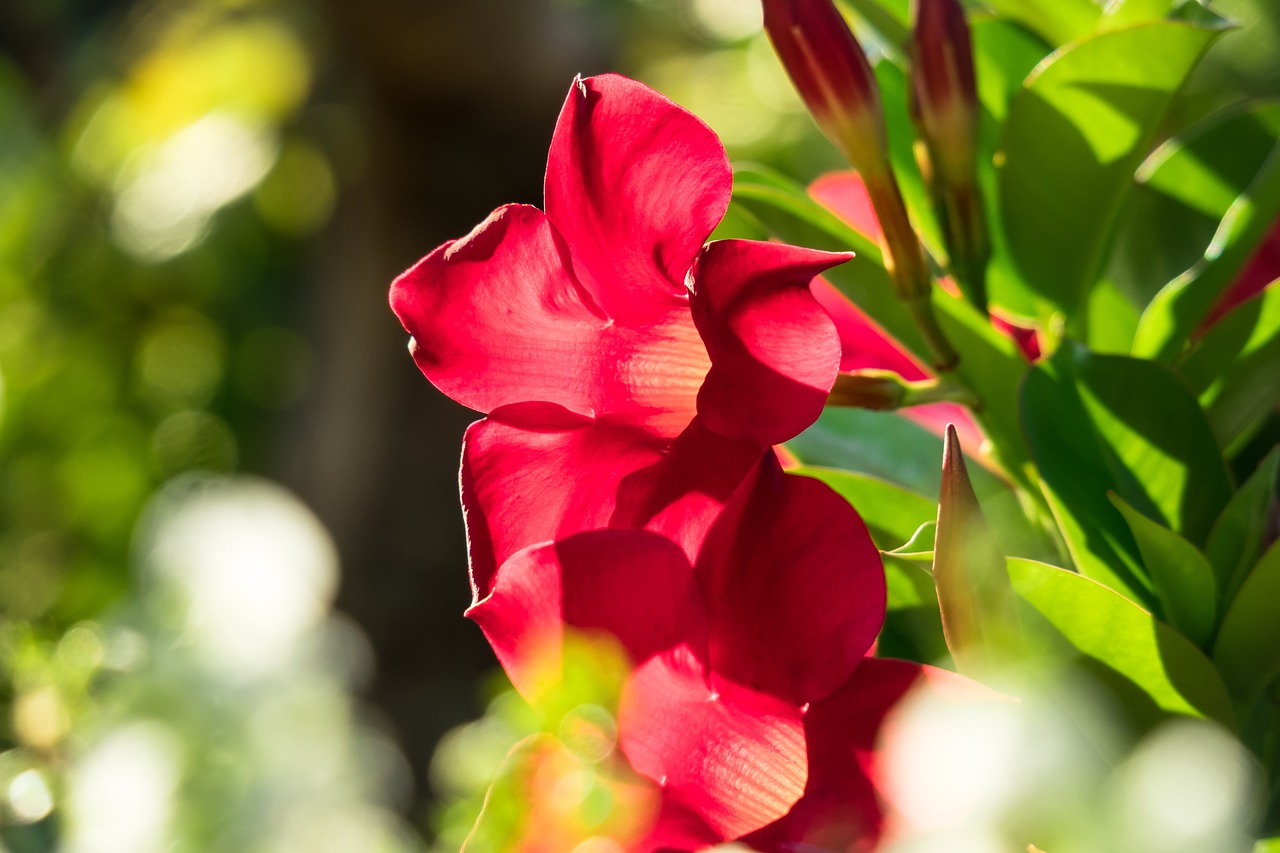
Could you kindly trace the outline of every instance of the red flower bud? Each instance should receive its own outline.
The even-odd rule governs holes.
[[[924,147],[917,149],[923,172],[930,185],[947,246],[952,271],[963,292],[976,306],[985,307],[985,271],[990,251],[981,196],[976,176],[979,115],[970,32],[959,0],[914,0],[914,19],[911,79],[911,110]]]
[[[913,39],[912,92],[914,99],[914,112],[922,134],[930,148],[936,177],[948,185],[973,181],[978,127],[978,112],[970,30],[959,0],[915,0]]]
[[[862,49],[832,0],[763,0],[764,27],[784,67],[817,123],[856,170],[869,177],[888,171],[887,140],[879,91],[870,65]]]

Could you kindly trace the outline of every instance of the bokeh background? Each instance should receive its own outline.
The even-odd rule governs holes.
[[[299,850],[407,850],[452,844],[486,772],[485,731],[454,728],[481,715],[502,686],[480,632],[460,616],[469,599],[456,473],[461,433],[474,416],[433,390],[415,369],[385,295],[395,275],[505,202],[539,203],[547,143],[572,76],[618,70],[644,80],[694,110],[721,134],[734,157],[768,161],[805,180],[837,162],[806,121],[760,30],[758,3],[739,0],[7,0],[0,4],[0,851]],[[462,732],[432,765],[438,742],[447,731]],[[510,739],[488,738],[499,755]]]

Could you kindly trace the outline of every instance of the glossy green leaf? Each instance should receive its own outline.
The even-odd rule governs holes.
[[[1162,606],[1161,610],[1167,622],[1199,646],[1206,647],[1215,627],[1217,594],[1214,571],[1206,557],[1193,545],[1177,534],[1134,509],[1115,494],[1110,494],[1111,502],[1122,512],[1137,542],[1144,565]]]
[[[1004,160],[999,176],[1001,217],[1009,250],[1022,277],[1047,301],[1072,315],[1104,269],[1113,231],[1133,185],[1134,171],[1151,151],[1178,88],[1218,32],[1188,24],[1161,21],[1101,33],[1069,46],[1038,67],[1012,102],[1003,135]]]
[[[1114,488],[1113,477],[1100,446],[1101,441],[1081,399],[1067,354],[1040,364],[1027,375],[1019,394],[1028,441],[1046,487],[1046,494],[1075,566],[1081,573],[1133,599],[1154,607],[1156,600],[1143,569],[1137,545],[1121,515],[1105,498],[1106,491]]]
[[[1043,38],[1055,47],[1079,38],[1092,32],[1097,26],[1102,13],[1102,7],[1091,0],[989,0],[988,5],[1003,17],[1018,22]]]
[[[1276,24],[1277,8],[1274,0],[1212,0],[1212,11],[1235,24],[1235,28],[1213,45],[1188,81],[1178,104],[1179,127],[1233,103],[1260,97],[1271,97],[1280,91],[1280,27]]]
[[[1280,448],[1271,451],[1245,483],[1241,486],[1213,525],[1206,546],[1206,555],[1214,569],[1220,594],[1220,610],[1225,610],[1235,596],[1248,571],[1255,563],[1261,551],[1270,506],[1276,499],[1277,474],[1280,470]]]
[[[1272,545],[1249,574],[1225,616],[1214,649],[1214,659],[1234,696],[1243,702],[1251,701],[1280,674],[1280,543]]]
[[[1178,366],[1178,371],[1197,392],[1219,442],[1225,447],[1230,447],[1249,434],[1280,402],[1280,287],[1272,286],[1259,297],[1238,306],[1212,326],[1197,346]]]
[[[1078,659],[1107,686],[1135,723],[1146,726],[1157,722],[1167,713],[1209,717],[1233,729],[1234,713],[1225,687],[1213,665],[1191,642],[1121,595],[1083,576],[1043,563],[1014,559],[1007,563],[1014,590],[1025,605],[1021,611],[1022,627],[1030,642],[1044,643],[1041,653]]]
[[[791,473],[817,478],[830,486],[854,507],[867,525],[876,546],[882,550],[892,550],[910,541],[921,526],[933,520],[936,514],[935,503],[921,495],[873,476],[829,468],[801,467]]]
[[[1144,308],[1166,284],[1199,262],[1227,212],[1238,197],[1246,191],[1274,147],[1280,127],[1280,102],[1271,101],[1230,109],[1210,117],[1160,146],[1140,167],[1128,206],[1118,223],[1105,277],[1139,309]]]
[[[1146,516],[1164,523],[1196,545],[1204,544],[1212,524],[1233,493],[1229,474],[1201,408],[1183,383],[1166,368],[1158,364],[1125,356],[1099,355],[1077,345],[1067,345],[1048,364],[1033,372],[1023,389],[1023,413],[1034,455],[1050,488],[1061,496],[1071,494],[1066,506],[1096,522],[1108,517],[1119,522],[1119,513],[1107,502],[1105,491],[1113,490]],[[1096,506],[1098,512],[1084,512],[1083,506]],[[1068,434],[1081,429],[1085,434]]]
[[[999,193],[995,160],[1010,101],[1034,68],[1049,52],[1049,46],[1025,28],[1001,19],[979,18],[971,21],[978,95],[983,108],[980,126],[978,162],[978,179],[984,198],[992,250],[987,272],[987,285],[991,303],[1023,317],[1034,318],[1040,313],[1035,295],[1011,263],[1000,220]]]
[[[947,645],[961,672],[977,675],[1009,660],[1009,644],[1017,642],[1017,621],[1005,560],[988,525],[972,487],[954,427],[948,426],[945,440],[932,572]]]
[[[1237,198],[1220,224],[1203,256],[1191,268],[1162,288],[1143,313],[1133,346],[1134,355],[1171,362],[1182,352],[1191,335],[1220,295],[1243,267],[1271,225],[1280,209],[1280,143],[1273,148],[1244,195]]]

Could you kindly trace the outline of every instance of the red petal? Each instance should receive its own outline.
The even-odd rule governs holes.
[[[633,673],[623,693],[619,716],[619,739],[624,753],[637,771],[657,781],[671,799],[693,812],[724,838],[736,838],[782,817],[802,794],[807,774],[805,744],[799,712],[772,697],[729,684],[715,694],[706,684],[699,661],[684,648],[652,658]]]
[[[841,350],[834,324],[809,290],[809,283],[818,273],[853,257],[780,244],[726,239],[708,244],[695,261],[691,275],[694,289],[691,305],[694,319],[713,364],[698,395],[698,411],[709,428],[727,436],[768,445],[788,440],[813,423],[821,412],[838,370]]]
[[[522,550],[503,563],[494,579],[492,593],[466,613],[479,624],[513,683],[526,696],[536,692],[536,678],[548,655],[557,655],[564,626],[607,632],[617,638],[634,662],[640,663],[659,652],[685,642],[695,649],[704,648],[707,615],[688,560],[676,545],[658,534],[634,530],[596,530]]]
[[[739,489],[708,534],[695,567],[711,611],[711,665],[715,675],[779,696],[799,705],[824,698],[845,682],[862,659],[883,623],[886,591],[880,556],[859,516],[842,497],[816,479],[784,474],[771,455]]]
[[[590,355],[607,321],[571,276],[566,247],[542,212],[529,206],[515,205],[500,208],[466,237],[441,246],[395,280],[390,291],[391,306],[413,338],[413,355],[422,372],[442,391],[467,407],[487,412],[502,405],[529,400],[550,402],[587,416],[593,413],[595,373]]]
[[[502,409],[470,427],[463,445],[462,496],[467,521],[473,590],[477,601],[488,593],[495,568],[521,548],[585,530],[607,527],[648,528],[666,534],[691,556],[696,555],[710,524],[763,451],[757,445],[729,440],[705,430],[697,419],[670,445],[625,425],[580,419],[553,407],[522,405]]]
[[[628,429],[597,423],[550,406],[526,404],[501,408],[488,418],[471,425],[464,439],[461,482],[469,545],[474,600],[478,601],[490,593],[493,573],[499,565],[520,549],[585,530],[606,527],[614,511],[619,484],[626,475],[655,463],[662,457],[662,444]]]
[[[639,82],[611,74],[574,81],[558,120],[550,150],[545,185],[545,209],[572,248],[575,270],[610,315],[634,326],[634,319],[649,317],[655,306],[669,306],[687,299],[683,280],[693,259],[728,207],[732,175],[724,149],[712,130],[693,115]]]
[[[929,374],[922,364],[841,292],[825,279],[816,278],[811,285],[811,291],[835,324],[841,347],[840,370],[873,369],[893,370],[909,382],[929,378]]]
[[[771,852],[798,849],[799,844],[813,845],[815,849],[846,851],[874,850],[884,820],[872,776],[872,754],[885,716],[932,668],[902,661],[867,658],[839,691],[810,707],[804,720],[810,771],[804,795],[786,817],[745,840],[753,849]]]
[[[810,196],[860,233],[879,244],[883,243],[883,233],[864,182],[856,171],[838,171],[824,174],[815,180],[808,189]]]

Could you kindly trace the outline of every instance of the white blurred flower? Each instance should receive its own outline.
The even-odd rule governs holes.
[[[134,722],[109,734],[80,759],[71,771],[67,801],[68,832],[61,853],[163,853],[169,848],[169,830],[173,815],[173,800],[181,770],[181,742],[169,729],[152,722]]]
[[[203,660],[215,674],[231,679],[254,678],[276,671],[289,662],[303,637],[323,620],[333,599],[338,579],[337,553],[326,531],[310,511],[284,489],[264,481],[239,479],[208,482],[175,498],[178,488],[161,497],[150,539],[148,565],[162,593],[176,592],[185,608],[185,628]]]

